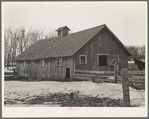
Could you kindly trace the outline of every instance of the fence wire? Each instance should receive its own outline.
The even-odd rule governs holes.
[[[137,101],[137,104],[136,105],[141,105],[142,104],[142,101],[145,102],[145,97],[141,93],[139,90],[133,91],[131,90],[131,92],[138,92],[140,94],[140,99],[138,95],[136,98],[133,98],[133,99],[131,98],[131,93],[128,94],[130,95],[130,100],[127,100],[130,101],[130,105],[131,103],[133,104],[134,102],[132,102],[135,101],[136,102]],[[123,98],[123,94],[124,92],[121,91],[118,91],[118,93],[115,93],[115,94],[111,94],[105,97],[112,98],[113,96],[122,95]],[[138,101],[137,100],[138,100]]]
[[[142,93],[145,93],[141,91],[145,91],[145,81],[143,82],[136,82],[135,80],[133,81],[128,80],[128,86],[132,88],[133,89],[135,90],[129,90],[129,98],[130,96],[129,102],[130,100],[130,104],[133,103],[134,100],[136,102],[138,99],[137,105],[142,105],[142,102],[144,106],[145,100],[145,95],[144,97]],[[120,95],[122,95],[123,98],[123,93],[126,93],[122,91],[118,91],[113,94],[108,95],[107,97],[110,98],[113,96]],[[136,95],[134,99],[132,95],[134,95],[130,93],[131,92],[138,92],[139,94],[137,97]],[[127,78],[130,79],[130,77]]]

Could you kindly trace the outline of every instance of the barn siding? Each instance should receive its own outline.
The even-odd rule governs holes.
[[[40,62],[40,60],[34,60],[34,64],[32,65],[31,66],[31,61],[27,61],[25,67],[23,65],[23,61],[17,61],[17,70],[19,66],[19,68],[18,72],[20,76],[25,77],[37,78],[52,79],[64,80],[66,77],[66,68],[70,68],[70,76],[72,80],[73,72],[73,59],[70,57],[64,57],[66,58],[62,58],[62,66],[57,66],[57,59],[59,58],[55,58],[45,59],[45,63],[44,67],[41,67]]]
[[[104,28],[87,43],[71,57],[63,57],[62,60],[62,66],[57,66],[57,58],[53,58],[45,59],[45,66],[43,67],[40,66],[40,60],[35,60],[33,66],[32,66],[30,61],[27,61],[25,67],[23,67],[23,61],[17,61],[17,65],[19,68],[18,72],[20,76],[25,77],[39,78],[54,79],[65,79],[66,77],[66,68],[70,68],[70,74],[71,80],[73,76],[74,62],[75,64],[75,69],[84,70],[89,70],[98,71],[97,60],[97,54],[104,54],[115,55],[119,55],[119,63],[120,61],[119,67],[120,69],[129,67],[128,66],[127,61],[128,53],[124,48],[110,32],[105,28]],[[87,64],[79,64],[79,55],[87,55]],[[107,70],[110,68],[106,67],[101,67],[98,69],[103,70]]]
[[[93,70],[98,71],[97,60],[97,54],[104,54],[115,55],[119,55],[119,63],[120,61],[119,67],[120,69],[125,68],[129,67],[128,66],[127,62],[128,54],[124,48],[123,47],[111,33],[105,28],[96,35],[86,44],[79,50],[75,53],[73,57],[74,59],[75,64],[75,68],[81,70]],[[87,64],[79,64],[79,55],[87,55]],[[104,67],[100,67],[100,70],[108,70],[108,68]]]

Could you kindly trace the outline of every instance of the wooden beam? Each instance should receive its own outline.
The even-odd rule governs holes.
[[[114,71],[104,71],[105,74],[114,74]]]
[[[113,74],[114,76],[114,71],[97,71],[85,70],[75,70],[75,73],[81,73],[94,74]]]
[[[83,73],[87,73],[100,74],[104,74],[104,71],[96,71],[84,70],[75,70],[75,72]]]
[[[114,74],[115,83],[117,83],[118,74],[117,76],[118,73],[116,72],[118,72],[117,69],[117,63],[115,63],[114,68],[115,73]]]
[[[78,76],[87,77],[98,77],[96,75],[92,74],[76,74],[75,72],[74,76]]]
[[[128,71],[129,74],[144,74],[145,76],[145,71]]]
[[[129,91],[128,78],[128,74],[127,69],[123,69],[122,72],[122,83],[123,95],[123,99],[124,107],[130,107],[130,98]]]
[[[135,75],[140,74],[145,75],[145,71],[128,71],[128,74],[133,75],[134,75],[137,74]],[[123,73],[121,72],[120,72],[121,74]]]

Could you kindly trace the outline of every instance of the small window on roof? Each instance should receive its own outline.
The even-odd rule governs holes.
[[[62,66],[62,58],[58,58],[57,63],[58,66]]]
[[[80,64],[87,64],[87,55],[80,55],[79,58]]]

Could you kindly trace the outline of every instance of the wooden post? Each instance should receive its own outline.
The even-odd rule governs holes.
[[[13,70],[13,74],[15,77],[16,72],[14,67]]]
[[[119,63],[117,63],[117,76],[119,76]]]
[[[74,72],[75,70],[75,63],[73,63],[74,67]]]
[[[69,94],[71,95],[70,96],[71,100],[73,99],[73,92]]]
[[[73,72],[72,77],[74,77],[75,73],[75,63],[73,63]]]
[[[117,63],[114,64],[114,68],[115,74],[114,72],[115,77],[114,75],[115,83],[117,83],[117,77],[118,79],[117,73],[118,75],[117,70]]]
[[[128,78],[128,73],[127,69],[123,69],[122,72],[122,83],[123,95],[123,99],[124,107],[130,107],[130,98],[129,91]]]

